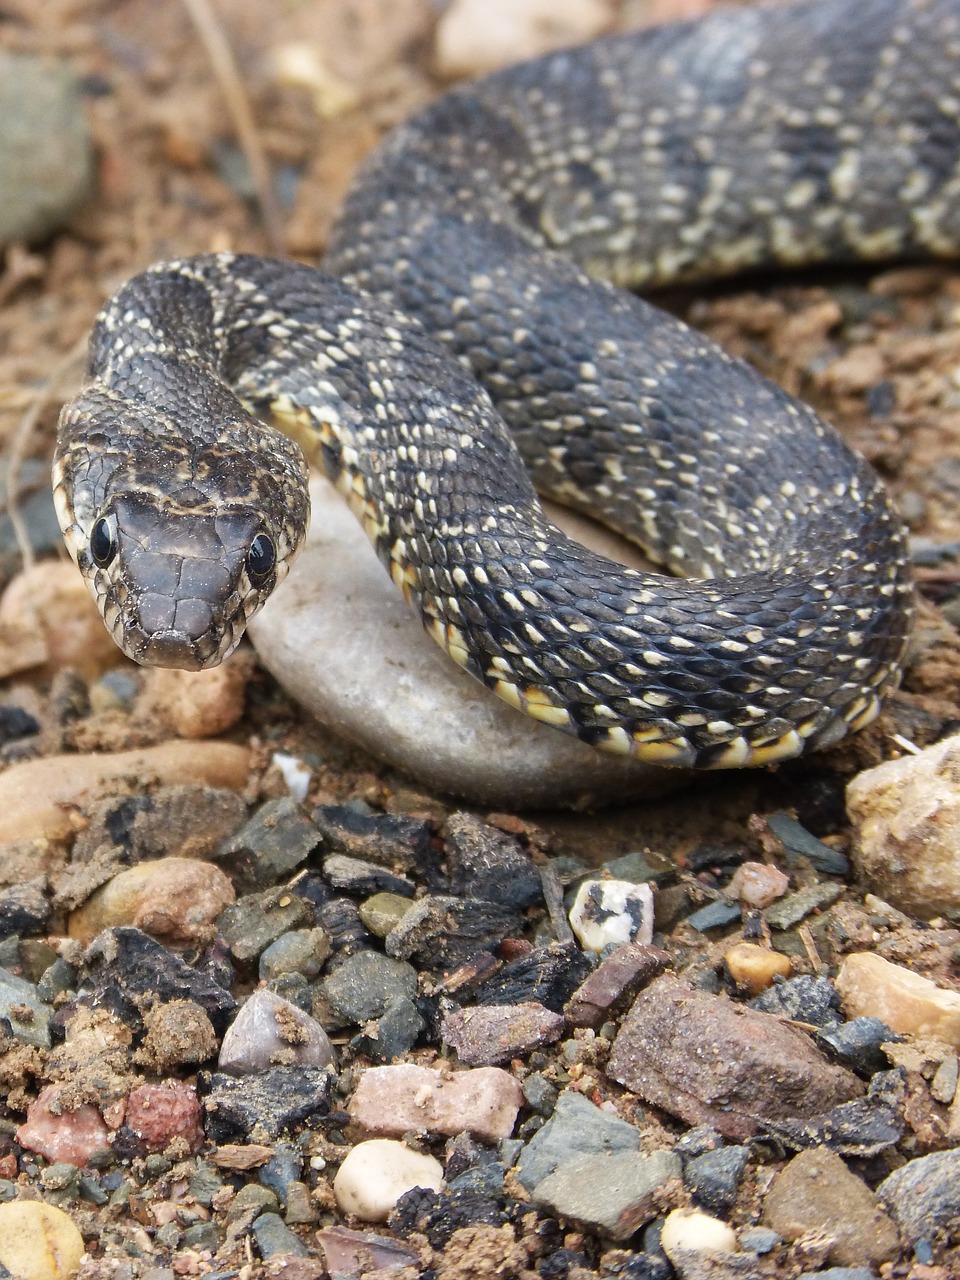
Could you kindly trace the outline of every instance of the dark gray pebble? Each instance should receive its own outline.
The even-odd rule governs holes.
[[[0,939],[14,937],[42,935],[51,914],[51,907],[46,890],[46,877],[39,877],[0,889]]]
[[[519,1181],[531,1192],[541,1181],[564,1163],[579,1155],[595,1155],[618,1152],[638,1152],[640,1143],[640,1133],[634,1126],[601,1110],[579,1093],[565,1092],[560,1095],[552,1116],[524,1148],[517,1165]]]
[[[540,876],[529,855],[516,839],[499,831],[466,812],[456,812],[449,817],[444,828],[451,892],[463,897],[485,899],[515,909],[522,909],[543,903],[543,891]]]
[[[252,1229],[261,1258],[265,1261],[278,1256],[310,1257],[310,1250],[276,1213],[260,1213],[254,1221]]]
[[[324,805],[314,811],[313,820],[323,839],[325,853],[336,852],[371,861],[391,868],[398,866],[407,871],[423,863],[429,850],[432,834],[428,823],[419,819],[380,813],[365,812],[353,805]]]
[[[258,958],[263,951],[283,934],[293,930],[312,926],[315,922],[315,915],[311,904],[291,891],[284,889],[272,889],[262,892],[245,895],[226,908],[219,916],[217,926],[233,957],[240,963],[250,962]]]
[[[427,1026],[415,1001],[402,994],[389,999],[382,1013],[376,1020],[373,1030],[356,1038],[353,1046],[377,1063],[390,1063],[408,1053],[415,1045]]]
[[[51,1043],[50,1025],[53,1009],[42,1001],[35,985],[15,975],[6,969],[0,967],[0,1021],[10,1027],[15,1040],[23,1044],[41,1048],[49,1048]]]
[[[591,960],[575,945],[564,946],[553,944],[543,947],[538,947],[505,965],[489,978],[477,984],[475,994],[477,1000],[485,1004],[518,1004],[533,1000],[556,1012],[561,1012],[569,999],[591,971]]]
[[[291,1183],[300,1181],[303,1170],[303,1153],[297,1146],[289,1143],[279,1143],[275,1146],[273,1154],[268,1161],[257,1169],[257,1176],[260,1183],[275,1193],[281,1206],[285,1208],[287,1201],[287,1188]]]
[[[332,1110],[333,1074],[324,1068],[304,1066],[282,1066],[268,1069],[255,1076],[236,1078],[220,1073],[201,1072],[198,1076],[198,1091],[205,1108],[205,1127],[208,1139],[219,1144],[250,1140],[274,1141],[285,1129],[313,1117],[323,1117]]]
[[[290,796],[270,800],[263,804],[250,819],[223,844],[217,854],[218,860],[228,863],[231,877],[240,893],[266,888],[288,879],[320,843],[320,832]]]
[[[319,995],[329,1011],[325,1011],[319,1002],[315,1007],[327,1028],[359,1024],[378,1018],[384,1013],[392,999],[403,996],[412,1001],[417,992],[418,979],[416,970],[408,963],[372,950],[364,950],[351,955],[320,983]]]
[[[692,1194],[696,1202],[709,1212],[722,1215],[736,1202],[741,1177],[750,1157],[750,1150],[748,1146],[732,1145],[707,1152],[686,1161],[684,1169],[684,1182]]]
[[[800,857],[805,858],[813,868],[826,874],[844,876],[850,873],[850,864],[845,855],[820,840],[787,813],[777,812],[766,816],[767,825],[784,846],[789,866],[796,866]]]
[[[685,919],[685,923],[699,932],[705,932],[711,929],[724,927],[728,926],[741,919],[741,909],[738,903],[729,901],[721,898],[709,903],[690,914]]]
[[[763,916],[769,926],[779,930],[785,930],[793,927],[815,910],[821,910],[833,904],[843,894],[843,885],[835,882],[825,882],[815,884],[783,898],[763,910]]]
[[[749,1002],[753,1008],[785,1018],[819,1027],[835,1026],[841,1019],[839,994],[829,980],[808,975],[800,975],[794,978],[774,982],[769,988]]]
[[[285,975],[298,974],[309,980],[316,978],[331,951],[330,941],[322,928],[293,930],[283,934],[260,954],[259,975],[262,981],[270,981]]]
[[[414,961],[432,972],[449,972],[470,959],[479,951],[496,949],[506,936],[519,936],[523,930],[523,919],[520,913],[498,904],[481,900],[463,900],[450,895],[428,895],[417,901],[387,937],[385,943],[387,953],[392,957]]]
[[[903,1038],[886,1025],[881,1019],[870,1016],[863,1016],[836,1026],[827,1026],[816,1034],[817,1043],[830,1055],[866,1078],[889,1067],[888,1060],[881,1047],[883,1043],[901,1042]]]
[[[876,1190],[886,1210],[894,1219],[906,1241],[912,1243],[931,1238],[950,1221],[960,1217],[960,1149],[953,1149],[913,1159],[889,1175]]]
[[[690,1129],[679,1139],[674,1148],[676,1152],[685,1162],[696,1158],[708,1152],[715,1151],[724,1145],[725,1140],[719,1132],[708,1124],[699,1124]]]
[[[412,881],[370,861],[343,854],[331,854],[323,860],[323,874],[333,889],[359,897],[367,897],[377,892],[390,892],[409,898],[414,894],[415,886]]]
[[[781,1238],[777,1231],[770,1228],[757,1226],[748,1228],[740,1232],[738,1239],[739,1245],[743,1250],[762,1255],[772,1252],[781,1242]]]

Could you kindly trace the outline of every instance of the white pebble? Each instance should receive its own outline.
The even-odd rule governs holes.
[[[620,945],[633,942],[648,946],[653,940],[653,894],[649,885],[615,880],[587,880],[579,888],[569,915],[570,923],[584,950],[600,953],[608,945]]]
[[[274,752],[271,758],[271,762],[280,772],[291,796],[297,803],[302,804],[305,800],[308,793],[312,775],[310,768],[299,758],[285,752]]]
[[[416,1186],[438,1191],[443,1184],[443,1168],[433,1157],[415,1151],[398,1141],[387,1139],[373,1139],[358,1144],[348,1154],[334,1180],[333,1191],[340,1211],[370,1222],[385,1222],[401,1196]]]
[[[668,1214],[664,1222],[661,1234],[661,1246],[672,1262],[676,1262],[686,1253],[737,1253],[738,1249],[736,1233],[727,1223],[697,1210],[677,1209]]]

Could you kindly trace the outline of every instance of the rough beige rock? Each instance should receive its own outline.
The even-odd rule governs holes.
[[[511,1135],[523,1097],[521,1085],[509,1072],[495,1067],[483,1067],[450,1074],[412,1064],[398,1064],[367,1069],[362,1075],[348,1107],[352,1119],[364,1132],[381,1136],[398,1136],[408,1131],[436,1133],[453,1136],[466,1130],[485,1142],[496,1142]]]
[[[248,780],[251,758],[248,748],[229,743],[173,740],[158,746],[119,753],[78,755],[58,755],[15,764],[0,775],[0,845],[30,839],[64,839],[76,829],[70,813],[106,795],[127,793],[131,782],[139,786],[203,784],[240,791]]]
[[[160,941],[177,944],[202,942],[209,939],[213,924],[223,909],[236,899],[230,879],[216,865],[198,860],[170,857],[138,864],[114,876],[69,916],[68,935],[86,944],[104,929],[131,924]]]
[[[443,1168],[435,1158],[413,1150],[400,1142],[388,1139],[373,1139],[358,1144],[349,1151],[333,1181],[333,1190],[338,1206],[342,1212],[370,1222],[386,1221],[400,1197],[416,1186],[438,1191],[443,1183]]]
[[[600,34],[610,26],[614,6],[607,0],[454,0],[445,10],[437,26],[435,38],[435,68],[442,77],[453,78],[480,75],[519,60],[585,41]]]
[[[230,729],[242,717],[245,706],[245,692],[254,664],[252,655],[245,649],[235,653],[225,662],[209,670],[194,672],[163,668],[148,669],[140,706],[145,710],[151,710],[180,737],[191,739],[213,737]]]
[[[861,772],[848,785],[846,793],[847,810],[856,833],[852,856],[859,875],[872,890],[899,909],[926,919],[960,907],[960,734],[920,751]]]
[[[724,960],[731,977],[737,986],[756,996],[771,985],[776,976],[787,977],[792,973],[792,966],[787,956],[755,943],[741,942],[729,948],[724,955]]]
[[[20,671],[37,668],[50,674],[69,666],[87,677],[94,677],[125,660],[110,637],[79,573],[71,562],[46,560],[15,576],[0,598],[0,679]]]
[[[861,952],[846,957],[837,976],[836,983],[847,1019],[863,1016],[875,1016],[899,1033],[938,1040],[960,1049],[960,994],[940,987],[929,979],[870,952]]]
[[[360,526],[341,498],[324,480],[311,483],[312,519],[308,542],[290,576],[248,628],[262,663],[322,724],[431,788],[497,808],[556,807],[578,808],[669,793],[691,778],[688,771],[659,768],[605,754],[511,709],[453,663],[426,634],[379,563]]]
[[[17,1280],[68,1280],[77,1273],[85,1250],[82,1235],[70,1216],[63,1210],[39,1201],[23,1200],[0,1204],[0,1263]]]
[[[661,1247],[674,1264],[680,1264],[689,1254],[728,1254],[738,1252],[736,1232],[728,1224],[699,1210],[688,1208],[674,1210],[665,1218],[661,1234]]]

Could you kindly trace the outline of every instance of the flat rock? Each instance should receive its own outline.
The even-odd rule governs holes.
[[[848,785],[846,795],[847,810],[856,832],[853,859],[859,876],[875,892],[902,911],[928,918],[960,908],[960,735],[955,735],[921,751],[861,772]]]
[[[247,999],[223,1038],[218,1065],[221,1071],[240,1076],[262,1071],[272,1066],[292,1063],[317,1067],[327,1066],[334,1062],[335,1052],[323,1028],[310,1015],[266,988],[260,988]]]
[[[755,1134],[762,1122],[813,1117],[863,1094],[863,1085],[852,1073],[827,1061],[806,1036],[774,1017],[689,986],[666,974],[642,991],[622,1024],[611,1054],[607,1074],[640,1095],[642,1099],[692,1124],[708,1123],[727,1137],[742,1142]]]
[[[513,710],[461,670],[427,636],[377,560],[359,524],[327,482],[315,480],[311,487],[313,514],[309,540],[290,577],[248,629],[263,663],[292,696],[329,728],[432,789],[457,795],[477,804],[509,808],[561,806],[575,808],[662,795],[682,784],[686,774],[603,754]]]
[[[800,1152],[776,1176],[764,1202],[763,1221],[787,1240],[794,1241],[808,1234],[821,1234],[830,1238],[828,1262],[843,1266],[865,1263],[878,1264],[893,1257],[897,1251],[898,1235],[895,1225],[880,1206],[874,1193],[852,1172],[838,1155],[824,1148]]]
[[[469,1066],[480,1066],[503,1062],[558,1040],[565,1026],[564,1015],[554,1013],[535,1001],[511,1005],[480,1005],[451,1012],[442,1019],[441,1038],[444,1045],[454,1049],[460,1061]]]
[[[355,1124],[367,1134],[386,1137],[398,1137],[408,1131],[436,1133],[452,1136],[468,1131],[487,1143],[510,1137],[524,1096],[520,1084],[509,1072],[493,1066],[451,1073],[409,1063],[370,1068],[364,1072],[349,1104],[349,1112]]]
[[[646,1157],[632,1152],[581,1157],[566,1162],[537,1185],[532,1197],[533,1203],[565,1219],[571,1219],[597,1230],[615,1240],[625,1240],[659,1213],[658,1196],[671,1178],[679,1179],[682,1169],[680,1158],[672,1152],[658,1151]]]
[[[609,1156],[615,1153],[628,1153],[635,1159],[640,1145],[640,1132],[636,1127],[596,1106],[581,1094],[569,1090],[560,1095],[552,1116],[534,1136],[523,1150],[518,1163],[517,1174],[520,1183],[531,1193],[546,1178],[559,1168],[584,1156]]]
[[[913,1159],[889,1175],[877,1189],[878,1197],[908,1242],[929,1239],[943,1227],[960,1216],[960,1150],[954,1149]]]

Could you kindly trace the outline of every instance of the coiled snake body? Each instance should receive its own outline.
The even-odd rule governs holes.
[[[307,527],[306,469],[300,446],[259,421],[272,413],[319,460],[356,510],[391,575],[451,657],[520,710],[605,749],[661,763],[714,767],[763,764],[827,743],[868,722],[898,678],[912,607],[901,527],[872,471],[814,413],[694,332],[614,285],[652,285],[763,264],[958,252],[960,245],[960,0],[818,0],[782,8],[740,9],[547,57],[450,93],[388,138],[357,179],[321,273],[292,263],[223,254],[158,265],[124,286],[100,314],[91,342],[90,383],[63,413],[53,481],[65,537],[118,642],[136,661],[199,668],[222,660],[290,563]],[[569,541],[542,514],[533,486],[621,529],[677,577],[625,570]]]

